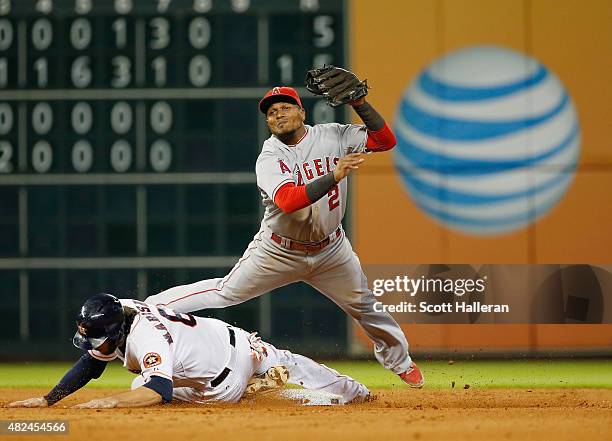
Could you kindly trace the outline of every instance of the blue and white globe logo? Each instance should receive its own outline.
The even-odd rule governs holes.
[[[509,49],[495,46],[471,46],[443,56],[427,67],[405,91],[393,125],[398,139],[395,157],[396,166],[412,198],[418,206],[437,221],[453,229],[472,235],[492,235],[510,232],[526,226],[550,211],[563,196],[572,180],[579,156],[580,130],[575,108],[565,88],[555,75],[535,59]]]

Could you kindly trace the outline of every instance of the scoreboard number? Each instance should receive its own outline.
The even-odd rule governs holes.
[[[53,40],[53,29],[51,24],[49,20],[45,18],[41,18],[34,22],[31,33],[33,46],[40,51],[46,50],[51,44]]]
[[[170,26],[169,22],[166,18],[160,17],[152,19],[149,23],[152,29],[152,39],[149,43],[149,47],[152,49],[158,50],[166,48],[170,43]]]
[[[162,87],[166,85],[167,81],[167,65],[165,57],[159,56],[152,60],[151,65],[154,75],[154,82],[157,87]]]
[[[0,15],[8,15],[11,11],[11,1],[9,0],[0,0]]]
[[[75,11],[77,14],[84,15],[89,13],[92,9],[93,5],[92,0],[76,0],[75,3]]]
[[[0,50],[4,51],[10,48],[12,44],[13,40],[13,28],[12,24],[9,20],[5,19],[0,19]]]
[[[198,49],[204,49],[209,44],[211,36],[211,30],[209,21],[203,17],[195,17],[191,22],[189,26],[189,41],[193,48]]]
[[[5,141],[0,141],[0,173],[11,173],[13,170],[13,166],[11,162],[13,155],[13,147],[9,142]]]
[[[315,17],[313,23],[313,28],[315,37],[314,40],[314,45],[319,48],[323,48],[328,47],[334,42],[335,36],[333,25],[333,17],[325,15]]]
[[[122,88],[127,87],[130,83],[132,78],[131,69],[132,64],[130,59],[125,56],[121,55],[113,58],[112,60],[112,64],[114,68],[114,76],[111,82],[111,86],[115,88]]]
[[[90,56],[80,56],[73,61],[71,68],[71,79],[74,86],[78,88],[85,88],[89,86],[92,80],[92,72],[89,65],[90,63]]]
[[[48,82],[48,70],[47,59],[43,57],[36,60],[33,66],[37,76],[37,85],[39,88],[43,88],[47,86]]]
[[[74,145],[72,151],[72,164],[74,168],[77,172],[82,173],[89,171],[93,163],[93,149],[91,145],[88,141],[84,140],[78,140]]]
[[[82,18],[78,18],[72,23],[70,33],[70,39],[73,47],[78,50],[83,50],[87,48],[91,42],[92,36],[92,29],[89,20]]]
[[[53,123],[53,113],[51,107],[47,102],[41,102],[37,103],[32,111],[32,126],[35,132],[39,135],[45,135],[49,132],[52,127]]]
[[[212,7],[212,0],[194,0],[193,5],[193,10],[198,13],[205,13],[209,12]]]
[[[0,135],[5,135],[9,133],[12,129],[13,125],[13,112],[11,106],[5,103],[0,103]]]
[[[32,156],[31,160],[33,169],[39,173],[44,173],[48,172],[52,165],[53,157],[53,151],[49,141],[42,140],[37,142],[34,146],[32,150]]]
[[[115,0],[115,11],[119,14],[128,14],[132,11],[133,3],[132,5],[132,0]]]
[[[52,0],[37,0],[36,5],[35,7],[37,11],[44,14],[48,14],[52,12],[53,8],[53,4]]]
[[[77,102],[73,108],[71,116],[72,127],[75,132],[80,135],[87,134],[90,130],[92,126],[93,122],[93,116],[91,107],[88,103],[84,102]]]
[[[0,19],[0,51],[4,51],[9,49],[12,45],[13,41],[13,26],[11,22],[5,19]],[[0,88],[6,88],[8,83],[8,63],[7,58],[3,57],[0,60]],[[10,12],[10,7],[8,9]]]
[[[168,9],[172,0],[158,0],[157,7],[157,11],[160,13],[165,13]]]
[[[154,104],[151,108],[150,115],[150,120],[151,128],[158,134],[165,134],[171,129],[172,125],[173,116],[171,107],[168,103],[163,101],[159,101]]]
[[[231,0],[231,6],[234,11],[240,13],[246,12],[249,9],[250,5],[250,0]]]
[[[126,47],[127,41],[127,30],[126,21],[124,18],[120,18],[115,20],[112,25],[112,29],[115,33],[115,44],[117,48],[122,49]]]
[[[123,140],[117,140],[111,148],[110,159],[113,170],[120,173],[126,172],[130,168],[132,164],[132,149],[130,145],[127,141]]]
[[[319,8],[319,1],[317,0],[300,0],[300,9],[305,12],[313,12],[318,10]]]
[[[172,158],[172,151],[170,146],[168,142],[164,140],[160,139],[154,142],[151,146],[149,158],[152,169],[157,172],[164,172],[168,170],[171,164]]]
[[[197,55],[192,58],[189,67],[189,78],[192,85],[198,87],[203,87],[207,85],[210,80],[211,74],[211,65],[209,59],[204,55]]]
[[[127,102],[121,101],[123,102],[117,102],[113,107],[111,111],[111,126],[114,132],[118,134],[125,134],[131,130],[133,118],[133,114],[131,106]]]

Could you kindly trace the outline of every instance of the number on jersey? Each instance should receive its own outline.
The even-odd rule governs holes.
[[[179,322],[191,327],[195,327],[197,323],[195,318],[193,315],[186,313],[179,313],[175,311],[168,309],[163,308],[158,306],[157,308],[161,316],[173,322]]]

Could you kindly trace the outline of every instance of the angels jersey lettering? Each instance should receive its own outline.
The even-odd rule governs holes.
[[[286,184],[305,185],[322,176],[333,171],[339,159],[350,153],[364,152],[367,139],[367,129],[362,125],[329,123],[312,126],[305,125],[307,133],[295,146],[288,146],[273,136],[266,140],[256,163],[257,184],[260,190],[265,211],[262,223],[278,235],[302,242],[317,242],[327,237],[340,226],[346,209],[347,193],[347,179],[343,180],[325,196],[311,205],[292,213],[284,213],[274,202],[274,198],[279,188]]]

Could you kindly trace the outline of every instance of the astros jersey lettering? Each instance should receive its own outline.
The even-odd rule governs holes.
[[[284,213],[274,202],[274,198],[279,188],[288,183],[293,183],[298,186],[307,184],[332,171],[340,158],[350,153],[364,152],[367,139],[367,132],[365,126],[349,124],[330,123],[311,126],[306,125],[306,134],[295,146],[288,146],[273,135],[264,142],[262,151],[256,163],[257,183],[262,195],[265,212],[262,222],[278,235],[302,242],[318,242],[333,233],[340,225],[346,209],[347,193],[347,179],[343,180],[325,196],[309,206],[292,213]]]

